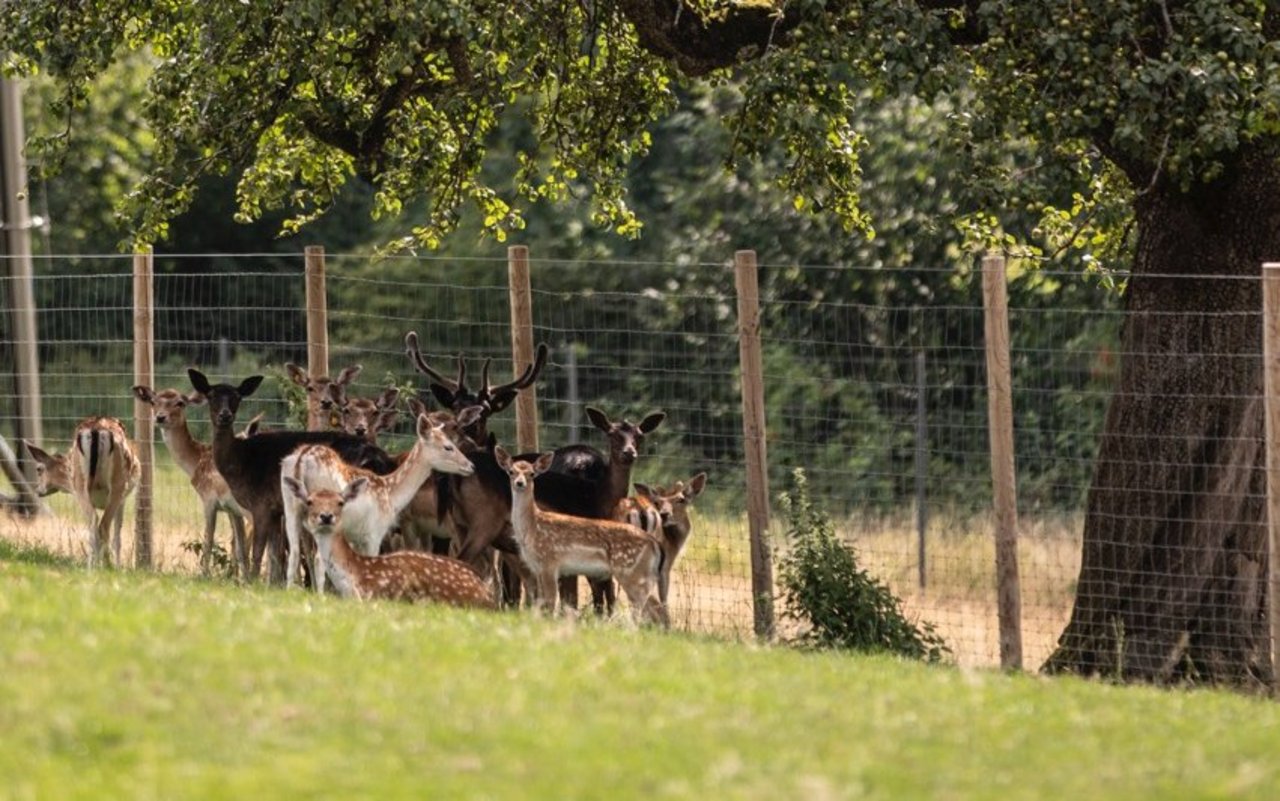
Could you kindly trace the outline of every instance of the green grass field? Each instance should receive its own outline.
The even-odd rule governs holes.
[[[470,614],[440,609],[350,602],[174,575],[110,572],[94,573],[0,540],[0,799],[347,798],[730,798],[1163,799],[1280,797],[1280,707],[1270,701],[1210,691],[1173,691],[915,665],[891,659],[808,653],[696,636],[536,618],[530,613]]]

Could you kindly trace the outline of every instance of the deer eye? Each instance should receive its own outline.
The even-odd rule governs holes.
[[[456,450],[454,446],[450,444],[446,444],[444,447],[444,451],[448,452],[452,452]]]

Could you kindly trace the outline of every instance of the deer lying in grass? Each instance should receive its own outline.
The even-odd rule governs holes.
[[[376,442],[379,433],[394,426],[398,412],[396,405],[400,391],[397,387],[389,387],[375,399],[359,398],[346,399],[339,411],[340,417],[340,428],[349,434],[367,439],[371,443]]]
[[[691,521],[688,514],[690,502],[704,490],[707,477],[705,473],[699,473],[691,478],[688,483],[679,480],[669,489],[661,487],[651,487],[638,483],[634,485],[638,496],[657,517],[657,531],[663,550],[664,556],[659,585],[659,595],[664,605],[668,603],[671,573],[688,540],[691,530]],[[644,521],[652,526],[652,517],[646,517]]]
[[[280,490],[280,467],[282,459],[301,445],[324,444],[334,449],[343,459],[381,474],[390,472],[396,466],[387,454],[364,440],[339,432],[262,431],[253,436],[242,439],[235,436],[233,429],[236,414],[243,399],[253,394],[262,382],[263,376],[253,376],[234,386],[230,384],[211,384],[205,375],[193,367],[188,372],[193,388],[207,399],[214,433],[211,445],[215,467],[226,481],[236,501],[252,518],[254,534],[249,577],[256,578],[260,573],[263,554],[267,547],[271,548],[271,580],[282,580],[284,561],[283,502]]]
[[[497,463],[509,476],[512,499],[511,524],[521,558],[536,578],[538,603],[554,612],[558,579],[563,576],[578,575],[617,580],[628,597],[636,621],[646,620],[669,626],[669,617],[657,591],[664,553],[657,540],[627,524],[609,520],[576,517],[539,509],[534,499],[535,479],[550,469],[554,453],[541,454],[533,463],[514,460],[499,446],[495,451]]]
[[[364,479],[368,488],[344,510],[341,531],[357,552],[367,556],[377,555],[385,537],[397,523],[400,516],[435,470],[458,475],[470,475],[474,468],[469,460],[448,436],[446,425],[455,422],[452,414],[441,412],[432,415],[422,414],[416,418],[416,441],[392,473],[379,476],[370,471],[347,464],[335,451],[323,444],[303,445],[284,459],[281,465],[280,491],[282,495],[285,530],[289,551],[285,586],[292,587],[297,575],[304,541],[301,522],[303,508],[295,493],[289,491],[290,482],[299,482],[308,494],[323,489],[338,491],[359,479]],[[325,573],[322,560],[316,556],[311,577],[316,591],[323,591]],[[479,411],[463,412],[469,418]]]
[[[286,363],[285,368],[291,380],[306,391],[307,420],[306,425],[307,431],[325,431],[339,427],[339,411],[345,403],[345,389],[362,371],[362,365],[356,364],[343,369],[337,377],[331,378],[327,376],[312,376],[300,366],[292,363]]]
[[[71,447],[64,454],[52,454],[23,441],[36,463],[36,492],[43,497],[60,490],[73,494],[87,521],[86,541],[88,566],[109,565],[113,554],[116,567],[121,566],[121,534],[125,501],[140,479],[140,465],[133,445],[119,420],[109,417],[91,417],[80,422],[74,430]],[[112,550],[108,555],[108,540]],[[96,512],[102,510],[100,519]]]
[[[478,575],[460,561],[437,555],[418,552],[401,552],[380,556],[358,554],[339,531],[345,516],[366,490],[368,480],[362,477],[354,480],[341,492],[325,488],[308,492],[300,482],[286,475],[282,479],[285,488],[301,509],[300,524],[314,539],[328,574],[340,596],[361,599],[382,599],[415,602],[440,602],[458,606],[491,609],[495,606],[491,592]]]
[[[154,390],[144,384],[132,387],[135,397],[152,407],[153,421],[161,431],[162,438],[174,460],[188,477],[191,485],[201,501],[204,519],[204,537],[201,558],[201,570],[207,575],[211,569],[218,512],[225,512],[231,526],[233,556],[241,578],[248,578],[248,563],[245,512],[235,500],[228,485],[214,465],[211,446],[196,440],[190,432],[185,414],[187,405],[204,405],[205,397],[197,393],[185,394],[175,389]],[[246,431],[245,436],[253,436]]]

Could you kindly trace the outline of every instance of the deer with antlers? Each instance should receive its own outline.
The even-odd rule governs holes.
[[[343,369],[336,377],[310,375],[304,368],[292,363],[286,363],[285,368],[290,379],[305,390],[307,414],[306,429],[310,431],[325,431],[339,427],[339,411],[346,403],[345,389],[362,371],[362,365],[356,364]]]
[[[414,445],[392,472],[381,476],[344,462],[335,451],[323,444],[305,444],[283,459],[280,483],[284,506],[284,524],[289,552],[285,586],[293,587],[304,545],[301,520],[304,511],[295,493],[290,492],[290,482],[299,483],[308,494],[323,489],[338,491],[362,478],[368,488],[349,503],[343,514],[342,532],[357,552],[369,556],[377,555],[385,537],[397,523],[402,511],[407,507],[434,471],[466,476],[474,472],[471,462],[448,435],[447,424],[465,426],[480,411],[472,406],[456,419],[449,413],[421,414],[416,419],[416,439]],[[324,561],[317,557],[313,563],[312,579],[316,591],[322,591],[324,586]]]
[[[554,612],[558,579],[563,576],[582,575],[603,579],[617,579],[631,603],[633,617],[638,622],[645,620],[669,627],[669,617],[657,590],[664,552],[657,540],[627,524],[609,520],[577,517],[539,509],[534,497],[535,480],[548,471],[554,458],[554,453],[544,453],[532,462],[514,460],[500,445],[495,451],[497,463],[509,476],[512,501],[511,524],[521,559],[536,578],[538,603],[544,608]]]
[[[205,574],[210,573],[218,513],[225,513],[232,529],[232,555],[242,578],[248,577],[248,561],[245,511],[236,501],[228,485],[215,466],[211,446],[196,440],[190,431],[186,417],[186,407],[205,404],[205,397],[198,393],[185,394],[175,389],[154,390],[146,385],[137,385],[132,388],[135,397],[152,408],[153,421],[161,431],[162,438],[174,460],[188,477],[191,485],[201,501],[204,519],[204,537],[200,566]],[[247,437],[256,435],[256,421],[252,421],[242,436]]]
[[[70,447],[64,454],[51,454],[27,442],[23,442],[36,463],[36,492],[42,497],[59,490],[72,494],[84,514],[87,524],[86,538],[88,566],[111,565],[111,554],[116,566],[121,566],[121,532],[126,498],[136,488],[140,475],[140,465],[133,445],[119,420],[109,417],[91,417],[80,422],[74,430]],[[101,518],[96,512],[102,510]]]
[[[322,489],[308,492],[301,482],[285,475],[282,484],[301,509],[300,524],[315,540],[327,574],[342,597],[444,603],[462,607],[492,609],[495,605],[491,592],[477,574],[460,561],[437,555],[418,552],[401,552],[380,556],[364,555],[354,550],[339,530],[350,507],[357,502],[368,486],[368,478],[357,478],[341,491]]]

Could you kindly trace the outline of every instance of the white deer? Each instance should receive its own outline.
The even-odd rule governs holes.
[[[579,575],[602,579],[613,578],[621,585],[628,598],[635,621],[648,620],[668,627],[669,618],[658,591],[663,554],[659,540],[627,524],[611,520],[576,517],[542,510],[534,503],[534,478],[550,468],[555,453],[544,453],[534,462],[516,461],[500,446],[495,449],[496,462],[509,476],[512,496],[511,519],[512,530],[521,558],[536,578],[538,603],[553,612],[558,598],[557,585],[559,577]]]
[[[357,552],[369,556],[378,554],[383,540],[396,524],[399,516],[434,470],[461,475],[472,475],[474,466],[447,434],[446,429],[454,417],[444,411],[430,415],[419,415],[416,426],[417,438],[412,448],[392,474],[381,476],[346,463],[326,445],[302,445],[282,461],[280,487],[283,499],[285,531],[289,550],[285,586],[292,587],[298,574],[303,540],[301,522],[302,502],[286,483],[287,477],[297,480],[308,494],[323,489],[340,492],[358,478],[367,478],[368,488],[344,510],[341,530]],[[317,591],[322,591],[324,584],[324,563],[317,553],[312,559],[313,583]],[[465,410],[465,416],[479,411]]]
[[[354,480],[341,493],[326,489],[308,492],[298,480],[286,475],[281,482],[300,505],[300,524],[314,539],[328,575],[340,596],[352,598],[448,603],[456,606],[491,609],[495,607],[492,592],[474,571],[460,561],[442,556],[418,552],[400,552],[379,556],[370,556],[357,553],[338,530],[351,506],[358,502],[368,486],[368,479],[362,477]]]
[[[86,540],[88,565],[91,569],[101,563],[109,565],[113,553],[115,566],[121,566],[121,534],[125,501],[138,484],[140,467],[133,445],[119,420],[109,417],[91,417],[79,422],[73,434],[71,447],[63,454],[52,454],[24,441],[36,464],[36,492],[43,497],[59,490],[72,494],[85,516],[87,524]],[[102,516],[98,517],[96,509],[102,509]],[[112,550],[108,554],[108,540]]]
[[[135,397],[152,407],[154,423],[160,428],[163,440],[174,460],[187,476],[202,505],[204,521],[204,539],[201,554],[201,568],[207,575],[211,568],[218,512],[225,512],[232,528],[232,551],[241,578],[248,579],[248,554],[245,519],[246,513],[235,500],[226,482],[214,464],[211,445],[196,440],[191,433],[185,415],[187,405],[203,405],[207,400],[199,393],[184,394],[176,389],[155,390],[144,385],[133,386]],[[256,419],[250,423],[250,429],[256,429]],[[253,430],[246,430],[245,437],[254,435]]]

